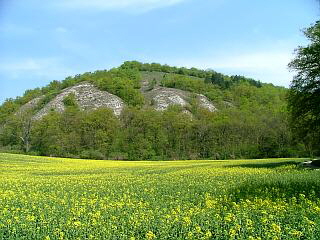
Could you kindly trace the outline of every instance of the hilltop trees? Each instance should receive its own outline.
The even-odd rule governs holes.
[[[296,48],[296,57],[288,66],[297,73],[294,78],[291,85],[289,95],[289,110],[291,114],[291,120],[293,129],[297,136],[303,140],[310,152],[310,154],[320,154],[320,85],[320,21],[317,21],[314,25],[306,29],[304,33],[310,42],[309,46]]]
[[[233,76],[229,77],[229,76],[218,73],[212,70],[203,70],[195,68],[190,68],[190,69],[183,67],[173,67],[166,65],[162,65],[158,63],[150,63],[152,64],[137,62],[139,61],[128,61],[123,63],[120,67],[120,69],[134,69],[139,71],[156,72],[161,72],[175,74],[200,78],[205,79],[207,83],[212,83],[224,89],[229,88],[233,85],[244,82],[248,82],[250,84],[254,86],[261,87],[262,85],[260,81],[259,81],[241,76]]]

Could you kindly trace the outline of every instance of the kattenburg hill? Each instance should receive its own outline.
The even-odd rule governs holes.
[[[133,61],[126,62],[117,68],[81,74],[58,81],[53,81],[45,87],[26,91],[22,97],[6,100],[0,108],[0,146],[2,151],[19,152],[23,151],[31,154],[55,156],[107,159],[152,160],[179,159],[212,159],[282,157],[302,156],[305,151],[300,144],[293,140],[288,126],[286,101],[287,89],[240,76],[227,76],[211,70],[203,70],[172,67],[155,63],[147,64]]]

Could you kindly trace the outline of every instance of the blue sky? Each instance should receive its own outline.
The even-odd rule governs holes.
[[[318,0],[270,0],[266,1],[240,0],[46,0],[0,0],[0,104],[6,98],[19,96],[27,89],[44,86],[52,80],[61,80],[68,76],[84,72],[117,67],[125,60],[136,60],[144,62],[157,62],[176,66],[195,67],[205,69],[210,68],[226,74],[240,74],[277,85],[288,86],[292,77],[287,68],[287,64],[293,56],[293,51],[296,47],[307,43],[301,31],[319,19],[320,8]]]

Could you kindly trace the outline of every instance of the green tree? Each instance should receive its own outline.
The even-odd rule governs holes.
[[[25,111],[20,111],[14,114],[9,117],[8,118],[6,122],[1,128],[1,141],[6,145],[15,145],[20,147],[20,149],[27,153],[30,151],[31,145],[32,128],[34,123],[34,121],[32,118],[33,114],[32,110],[27,110]]]
[[[10,115],[16,111],[19,106],[14,99],[7,99],[0,107],[0,125],[3,125],[6,120]]]
[[[144,160],[157,159],[159,158],[164,159],[166,142],[166,137],[164,134],[161,124],[161,113],[158,112],[152,109],[143,109],[129,108],[124,111],[122,115],[122,122],[124,130],[124,136],[123,149],[128,155],[128,160]]]
[[[302,139],[310,152],[311,155],[316,154],[320,154],[320,107],[319,109],[320,101],[320,21],[317,21],[315,24],[305,30],[304,33],[308,40],[310,41],[308,45],[304,47],[298,47],[296,50],[296,56],[288,66],[293,70],[297,72],[291,84],[288,100],[289,100],[289,109],[291,116],[292,127],[297,137]]]
[[[58,123],[61,117],[60,113],[52,111],[47,115],[43,117],[40,121],[35,122],[34,127],[32,132],[33,134],[33,139],[32,143],[33,147],[33,150],[37,151],[40,155],[57,156],[62,156],[63,154],[61,145],[60,140],[62,135],[61,130]]]
[[[87,158],[108,158],[114,147],[114,142],[118,136],[118,132],[120,127],[119,120],[115,117],[113,113],[110,109],[101,108],[96,110],[83,113],[79,126],[81,139],[81,144],[84,151],[82,155],[88,154]],[[92,155],[93,152],[96,156]]]

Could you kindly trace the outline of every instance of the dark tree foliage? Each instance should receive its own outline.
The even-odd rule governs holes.
[[[202,94],[206,96],[213,101],[217,102],[218,101],[222,100],[224,98],[223,93],[219,87],[217,85],[209,84],[203,79],[202,78],[192,77],[187,76],[178,74],[166,74],[161,81],[161,86],[172,88],[175,88],[183,90]]]
[[[259,81],[257,81],[253,79],[244,77],[244,76],[235,75],[230,77],[231,78],[230,81],[229,86],[227,86],[227,87],[231,86],[235,84],[242,83],[246,83],[246,82],[253,86],[258,87],[258,88],[262,87],[262,83]]]
[[[289,100],[289,110],[291,114],[291,120],[292,126],[298,138],[301,138],[309,148],[311,154],[320,154],[320,85],[320,21],[317,21],[316,23],[304,31],[305,35],[310,42],[308,46],[296,48],[296,57],[288,66],[293,70],[297,72],[291,84],[288,100]]]
[[[182,67],[181,68],[168,66],[169,65],[162,65],[158,63],[154,63],[150,64],[146,63],[142,63],[137,61],[127,61],[119,67],[125,69],[135,69],[141,71],[160,72],[177,74],[195,77],[202,78],[208,83],[211,83],[219,86],[224,89],[231,87],[232,85],[244,82],[248,82],[251,85],[258,87],[262,86],[261,82],[259,81],[241,76],[232,76],[230,77],[216,72],[212,70],[202,70],[195,68],[190,68],[190,69]]]

